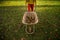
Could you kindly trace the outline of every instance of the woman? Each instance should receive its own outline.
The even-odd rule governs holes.
[[[28,6],[28,11],[31,12],[29,11],[34,11],[34,7],[36,4],[36,0],[26,0],[26,2]]]

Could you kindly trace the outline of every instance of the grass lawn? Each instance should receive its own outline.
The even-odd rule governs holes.
[[[24,13],[26,11],[26,7],[24,6],[2,6],[4,7],[0,7],[0,17],[1,21],[0,28],[0,35],[1,33],[0,37],[1,35],[0,39],[9,40],[19,40],[23,37],[27,39],[25,40],[51,40],[49,39],[54,40],[60,40],[60,7],[41,7],[37,6],[36,9],[36,10],[39,20],[38,24],[34,25],[35,29],[35,32],[31,35],[27,34],[25,31],[25,29],[26,25],[23,25],[21,21]],[[2,37],[3,37],[3,38],[2,39]]]
[[[0,6],[25,6],[25,1],[2,1],[4,2],[0,3]],[[60,5],[60,1],[37,1],[37,5]]]
[[[22,24],[22,18],[25,11],[28,11],[26,10],[26,6],[23,6],[21,4],[19,4],[20,2],[17,2],[18,4],[15,4],[16,2],[14,3],[14,2],[11,2],[11,4],[9,2],[7,3],[7,2],[5,2],[0,4],[0,40],[21,40],[21,38],[25,38],[26,40],[60,40],[60,3],[59,2],[56,2],[56,3],[53,2],[52,3],[54,3],[55,6],[50,7],[50,6],[41,6],[41,4],[43,5],[44,4],[45,5],[45,3],[44,2],[39,2],[39,3],[37,3],[37,5],[39,4],[39,6],[36,6],[36,10],[35,10],[38,16],[39,22],[36,25],[33,25],[33,26],[31,25],[32,27],[35,27],[35,32],[33,34],[28,34],[26,33],[25,28],[26,28],[26,25]],[[23,2],[23,5],[24,5],[24,2]],[[47,2],[46,4],[48,4]],[[58,4],[59,6],[57,6]],[[21,2],[22,3],[22,2]],[[8,3],[9,3],[9,4]],[[41,4],[40,3],[41,3]],[[43,4],[42,4],[43,3]],[[50,5],[50,4],[49,4]],[[51,4],[52,5],[52,4]],[[55,4],[56,4],[56,5]]]

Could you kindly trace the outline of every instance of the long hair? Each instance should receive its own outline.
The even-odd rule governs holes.
[[[31,0],[26,0],[26,2],[29,2]]]
[[[26,0],[26,2],[29,2],[30,0]],[[32,0],[34,2],[36,2],[36,0]]]
[[[33,2],[36,2],[36,0],[33,0]]]

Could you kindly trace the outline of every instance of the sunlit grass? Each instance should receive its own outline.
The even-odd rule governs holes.
[[[2,3],[0,3],[0,6],[25,6],[25,1],[5,1]],[[40,5],[60,5],[60,1],[37,1],[37,3],[35,4]]]
[[[37,5],[60,5],[60,2],[58,1],[37,1]]]

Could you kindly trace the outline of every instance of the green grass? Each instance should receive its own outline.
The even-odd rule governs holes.
[[[39,20],[38,24],[34,25],[35,27],[35,33],[31,35],[27,34],[25,31],[25,29],[26,25],[23,25],[21,21],[22,21],[22,19],[23,15],[26,10],[26,7],[24,6],[3,6],[5,7],[0,7],[0,14],[1,18],[0,19],[1,19],[0,30],[1,37],[0,38],[0,39],[9,40],[15,40],[13,39],[18,40],[19,40],[23,37],[27,38],[25,39],[28,40],[50,40],[48,39],[53,40],[60,40],[60,7],[41,7],[37,6],[36,9],[36,10]],[[3,35],[3,38],[1,38],[2,37]]]
[[[25,1],[4,1],[0,3],[0,6],[26,6]],[[37,0],[36,5],[60,5],[60,1],[38,1]]]

